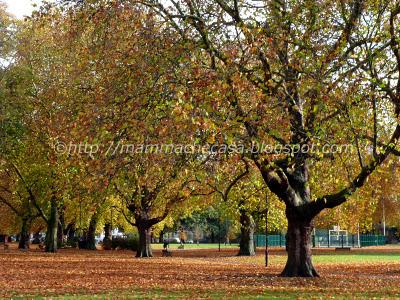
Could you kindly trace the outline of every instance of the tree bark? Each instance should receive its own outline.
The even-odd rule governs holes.
[[[64,236],[68,237],[67,238],[67,241],[69,241],[73,239],[74,239],[76,230],[75,228],[75,224],[73,223],[69,223],[64,231]]]
[[[136,257],[153,257],[151,246],[151,228],[145,225],[138,224],[137,229],[138,227],[139,237],[139,242],[138,249],[136,255]]]
[[[65,221],[64,212],[65,208],[63,205],[60,210],[59,208],[59,218],[57,236],[58,242],[58,246],[59,248],[64,246],[64,235]]]
[[[22,221],[21,231],[19,237],[19,242],[18,249],[22,249],[26,250],[29,249],[30,241],[30,234],[31,220],[28,218],[23,218]]]
[[[51,199],[51,208],[50,217],[48,220],[46,238],[45,244],[46,252],[53,252],[53,253],[57,252],[58,248],[57,239],[58,225],[59,221],[57,203],[56,198]]]
[[[254,238],[255,223],[251,215],[245,210],[241,209],[241,214],[240,218],[241,230],[240,247],[238,255],[241,256],[254,256],[255,254],[254,243]]]
[[[65,231],[64,230],[64,234],[67,238],[67,243],[68,245],[73,247],[77,247],[77,243],[75,239],[75,235],[76,231],[75,224],[73,223],[69,223]]]
[[[111,225],[110,223],[106,223],[104,226],[105,238],[104,236],[103,243],[103,249],[106,250],[111,250],[112,234],[112,230]]]
[[[319,276],[312,263],[312,255],[311,251],[312,241],[311,241],[313,226],[312,220],[305,218],[300,215],[295,213],[293,209],[287,208],[286,211],[286,215],[288,220],[287,241],[287,247],[288,257],[286,265],[281,275],[284,277],[319,277]]]
[[[303,156],[297,156],[297,167],[291,169],[283,165],[281,169],[270,171],[267,170],[262,173],[264,179],[271,191],[279,197],[286,204],[286,217],[288,221],[287,240],[286,242],[288,257],[286,265],[280,276],[287,277],[319,277],[312,263],[311,254],[311,241],[313,226],[313,219],[321,211],[320,206],[323,201],[312,201],[309,180],[307,158]],[[297,144],[302,140],[297,137],[292,141],[292,144]]]
[[[90,222],[86,237],[86,249],[91,250],[97,250],[96,245],[96,238],[95,240],[96,231],[98,220],[98,213],[96,212],[92,217]]]

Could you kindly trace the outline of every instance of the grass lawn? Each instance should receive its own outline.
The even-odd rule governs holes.
[[[37,296],[29,299],[52,299],[69,300],[80,299],[84,300],[95,299],[191,299],[246,299],[250,300],[255,299],[369,299],[397,299],[400,295],[400,294],[391,296],[383,292],[379,293],[361,292],[362,293],[334,294],[328,295],[322,292],[302,292],[294,291],[290,292],[282,291],[266,291],[260,294],[249,294],[245,292],[233,293],[229,293],[221,291],[211,292],[205,292],[200,295],[192,291],[174,291],[159,289],[150,289],[145,291],[138,289],[135,290],[104,294],[84,295],[78,295],[76,294],[51,297],[43,297]],[[17,297],[11,299],[27,299],[23,297],[19,298]]]
[[[199,244],[184,244],[184,249],[218,249],[219,247],[218,243],[211,244],[211,243],[204,243]],[[237,244],[228,244],[226,245],[223,243],[220,244],[221,249],[229,249],[231,248],[238,249],[239,245]],[[168,245],[171,250],[177,249],[181,245],[178,243],[172,243]],[[161,249],[163,248],[163,244],[159,243],[155,244],[152,244],[152,248],[155,249]]]
[[[350,253],[346,254],[338,253],[329,251],[328,253],[317,254],[313,255],[313,263],[317,265],[331,265],[333,264],[338,266],[357,265],[379,264],[382,263],[400,263],[400,253],[387,253],[371,252],[363,253],[363,252],[355,254]],[[286,256],[272,255],[270,259],[272,264],[276,263],[281,264],[286,263]],[[264,263],[264,256],[258,256],[257,259],[258,263]]]
[[[173,250],[173,257],[161,257],[161,251],[156,249],[154,259],[136,259],[130,251],[94,251],[62,250],[56,254],[48,254],[34,250],[26,252],[0,250],[0,297],[18,299],[245,299],[400,299],[400,248],[362,249],[343,253],[330,250],[315,250],[314,262],[322,278],[282,278],[278,276],[286,260],[286,253],[280,249],[271,249],[269,267],[265,269],[263,249],[259,249],[255,257],[235,257],[237,248],[225,248],[220,252],[216,249],[195,249]]]

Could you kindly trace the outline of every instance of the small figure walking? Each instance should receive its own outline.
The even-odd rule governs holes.
[[[169,244],[169,242],[168,241],[164,241],[162,253],[163,258],[164,256],[167,257],[172,255],[170,251],[168,250]]]

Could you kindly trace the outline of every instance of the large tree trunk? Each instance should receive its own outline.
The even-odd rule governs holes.
[[[56,198],[51,199],[51,208],[50,217],[48,220],[46,238],[45,244],[46,252],[57,252],[58,247],[57,242],[57,237],[58,225],[59,221],[57,203]]]
[[[92,217],[90,222],[86,237],[86,249],[91,250],[96,250],[96,238],[95,240],[96,231],[98,220],[98,213],[96,212]]]
[[[76,231],[75,224],[73,223],[69,223],[64,232],[64,236],[66,236],[67,240],[68,241],[66,241],[68,245],[73,247],[77,247],[77,243],[75,239],[75,235]]]
[[[31,222],[30,218],[23,218],[22,221],[21,231],[19,237],[19,242],[18,249],[29,249],[30,241],[30,232]]]
[[[105,234],[103,241],[103,249],[106,250],[111,250],[112,246],[111,244],[112,242],[112,230],[111,225],[110,223],[106,223],[104,226],[104,230]]]
[[[255,256],[254,241],[253,236],[254,238],[255,223],[252,217],[246,210],[242,209],[241,210],[240,220],[241,230],[240,247],[238,255],[243,256]]]
[[[286,204],[286,215],[288,222],[288,226],[286,238],[287,251],[288,257],[286,265],[280,276],[287,277],[319,277],[312,263],[311,254],[313,219],[321,210],[320,208],[321,202],[312,201],[309,180],[307,156],[300,153],[297,157],[296,165],[291,168],[283,166],[282,169],[273,171],[261,169],[263,177],[270,190],[278,196]],[[306,137],[302,138],[300,133],[292,138],[291,144],[305,144]],[[297,120],[297,125],[293,127],[295,129],[300,128],[301,120]]]
[[[291,209],[287,207],[286,214],[288,220],[287,241],[287,247],[288,257],[286,265],[281,275],[285,277],[319,277],[319,276],[312,264],[311,242],[313,226],[312,220],[307,219],[297,214]]]
[[[75,228],[75,224],[73,223],[69,223],[65,229],[64,232],[64,236],[68,237],[67,238],[67,242],[74,239],[76,230]]]
[[[139,240],[138,251],[137,249],[136,257],[151,257],[153,256],[151,246],[151,228],[148,228],[150,227],[144,225],[138,224]]]
[[[59,221],[58,225],[57,234],[57,239],[58,247],[61,248],[64,246],[64,240],[63,227]]]
[[[65,221],[64,212],[65,208],[63,205],[60,210],[59,208],[59,219],[57,235],[58,242],[58,246],[59,248],[64,246],[64,235]]]

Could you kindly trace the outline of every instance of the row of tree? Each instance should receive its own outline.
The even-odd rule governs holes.
[[[251,1],[202,0],[162,1],[95,0],[91,1],[62,1],[56,4],[46,4],[23,22],[12,20],[1,7],[1,81],[0,199],[2,214],[1,222],[10,228],[19,223],[21,247],[27,247],[29,232],[46,230],[46,251],[55,252],[65,236],[72,236],[85,229],[86,248],[95,249],[94,235],[100,225],[105,225],[107,237],[112,223],[122,227],[134,226],[140,235],[138,257],[152,256],[150,242],[151,232],[209,206],[215,207],[241,224],[241,254],[252,255],[254,220],[269,213],[271,230],[287,226],[288,260],[282,276],[318,276],[311,262],[311,233],[315,224],[347,223],[350,229],[356,214],[366,228],[374,222],[373,213],[380,214],[383,207],[393,207],[387,212],[388,219],[398,220],[397,177],[400,100],[400,51],[398,38],[400,4],[395,1],[330,1],[286,0],[261,2],[256,5]],[[158,151],[160,145],[192,145],[209,151]],[[352,151],[321,152],[325,145],[350,146]],[[250,151],[261,145],[270,145],[287,151]],[[240,144],[244,151],[230,152],[214,150]]]

